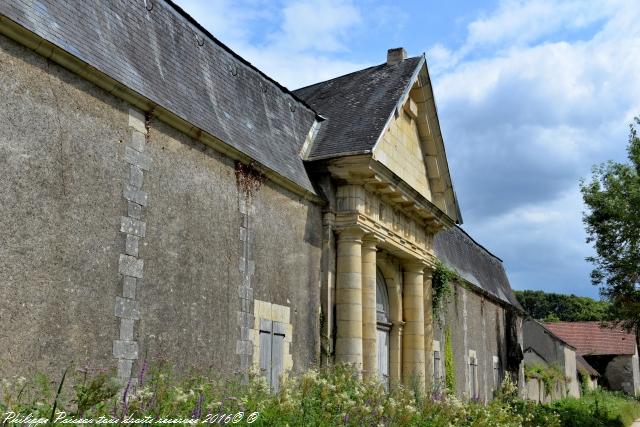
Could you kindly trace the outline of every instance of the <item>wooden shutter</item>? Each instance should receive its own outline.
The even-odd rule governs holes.
[[[389,331],[382,329],[377,329],[377,348],[378,370],[381,379],[386,388],[388,387],[389,371]]]
[[[271,390],[272,384],[272,365],[271,361],[272,345],[272,322],[269,320],[265,320],[261,319],[260,322],[259,341],[260,357],[260,369],[262,374],[266,377],[267,383]]]
[[[273,392],[279,392],[279,387],[280,377],[283,372],[283,365],[285,330],[284,324],[277,322],[273,322],[273,332],[271,350],[271,382]]]
[[[260,351],[260,368],[261,372],[266,378],[268,384],[271,391],[275,392],[279,391],[279,381],[284,369],[284,365],[283,361],[284,355],[285,327],[283,323],[260,319],[259,341]]]

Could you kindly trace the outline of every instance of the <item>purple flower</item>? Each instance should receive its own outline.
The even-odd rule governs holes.
[[[123,418],[127,416],[128,410],[128,395],[131,384],[131,378],[129,378],[128,382],[123,394]]]
[[[200,393],[196,406],[193,411],[191,415],[192,420],[193,419],[200,419],[200,418],[202,414],[202,407],[204,400],[204,394]]]
[[[138,383],[141,388],[142,384],[143,386],[144,376],[148,368],[148,366],[147,359],[145,358],[141,367],[139,375],[139,379]]]

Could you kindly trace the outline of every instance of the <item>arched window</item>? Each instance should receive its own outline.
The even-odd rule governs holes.
[[[389,332],[391,327],[389,309],[389,301],[387,287],[384,277],[379,269],[377,269],[376,282],[376,300],[377,322],[377,348],[378,370],[383,382],[388,386],[389,374]]]

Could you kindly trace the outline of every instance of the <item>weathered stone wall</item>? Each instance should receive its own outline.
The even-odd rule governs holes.
[[[523,325],[524,343],[524,350],[530,347],[534,349],[547,363],[555,364],[564,372],[565,360],[565,355],[564,351],[565,345],[558,339],[553,337],[549,331],[548,331],[538,323],[532,320],[526,320]]]
[[[580,386],[578,380],[577,374],[576,357],[576,351],[570,348],[566,347],[564,349],[564,360],[565,362],[564,369],[565,378],[569,380],[566,386],[567,395],[574,397],[580,397]]]
[[[507,356],[505,322],[505,309],[498,304],[462,286],[455,284],[448,303],[441,312],[442,324],[434,320],[434,339],[439,342],[441,350],[441,367],[440,372],[445,372],[444,362],[445,358],[445,338],[447,331],[451,338],[456,375],[456,392],[458,396],[467,398],[472,397],[469,378],[470,372],[470,353],[474,351],[477,362],[477,376],[478,398],[483,401],[490,400],[504,377]],[[497,362],[498,372],[494,372],[494,361]]]
[[[541,382],[536,379],[528,379],[524,398],[545,402],[560,399],[567,396],[580,397],[580,385],[577,377],[576,354],[574,349],[566,345],[537,322],[533,320],[525,320],[523,326],[525,358],[524,363],[529,366],[542,365],[554,367],[564,374],[565,381],[558,382],[553,390],[549,393],[544,390]],[[540,392],[533,392],[533,387]]]
[[[321,216],[320,208],[266,181],[249,195],[238,189],[234,162],[151,117],[146,137],[143,123],[139,136],[131,125],[131,115],[140,118],[126,103],[0,35],[0,287],[3,296],[0,306],[0,375],[27,374],[36,369],[54,375],[69,364],[116,368],[114,341],[121,338],[122,319],[132,320],[133,334],[127,337],[126,359],[135,361],[164,359],[178,368],[209,367],[228,374],[251,362],[249,328],[253,326],[253,298],[291,308],[293,369],[302,369],[317,361]],[[122,265],[121,256],[129,257],[134,239],[138,244],[135,257],[126,258],[132,265]],[[122,280],[123,270],[136,277],[132,289]],[[124,216],[129,221],[137,215],[140,221],[131,228],[122,224]],[[132,165],[144,172],[134,176]],[[126,235],[136,235],[125,246]]]
[[[531,378],[525,382],[524,398],[540,403],[546,403],[561,399],[567,396],[564,384],[560,383],[556,383],[554,387],[548,393],[542,380],[535,378]]]
[[[634,376],[634,356],[628,355],[622,355],[613,358],[607,365],[604,375],[610,389],[622,391],[630,395],[634,396],[638,394],[638,390],[635,387],[637,383],[637,377]],[[637,356],[635,359],[635,369],[637,374]]]

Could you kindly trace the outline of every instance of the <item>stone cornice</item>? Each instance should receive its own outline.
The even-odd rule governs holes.
[[[435,268],[436,258],[432,251],[428,250],[426,246],[422,247],[401,236],[397,233],[364,214],[359,212],[340,212],[336,214],[335,226],[337,232],[341,234],[342,230],[352,230],[357,229],[361,230],[363,234],[372,234],[374,238],[378,241],[378,247],[382,248],[401,259],[418,261],[426,263],[425,267]]]
[[[384,202],[410,216],[425,228],[429,234],[434,234],[441,229],[450,227],[455,224],[454,220],[434,204],[423,196],[385,166],[368,155],[360,155],[358,156],[351,156],[333,160],[327,162],[326,167],[334,179],[346,184],[360,185],[369,192],[378,195]]]

